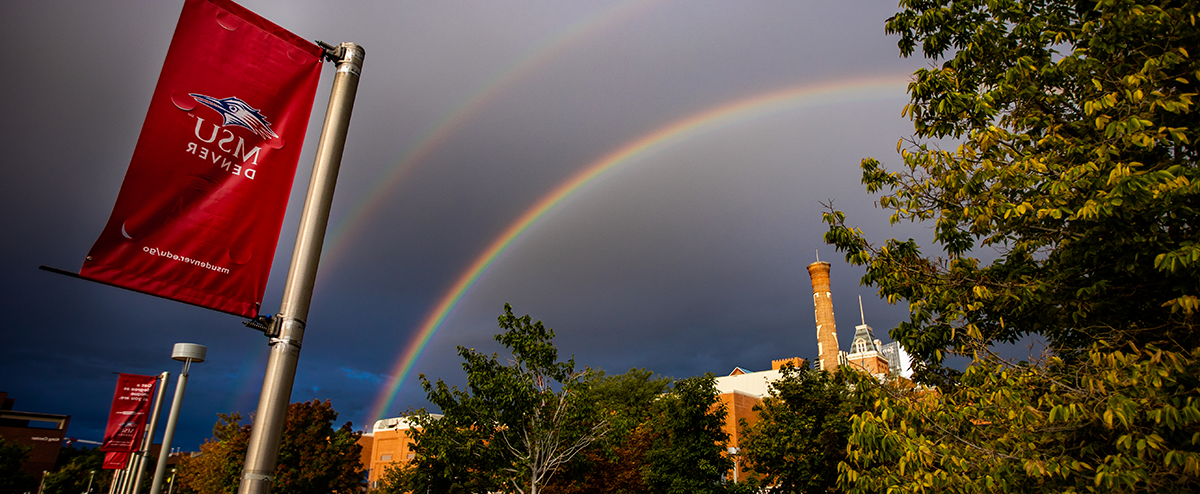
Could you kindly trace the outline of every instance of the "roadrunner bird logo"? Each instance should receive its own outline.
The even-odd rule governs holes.
[[[270,140],[279,137],[273,131],[269,124],[258,110],[252,107],[237,97],[231,97],[220,99],[201,94],[189,93],[196,101],[218,112],[224,119],[222,126],[234,125],[246,128],[266,140]]]

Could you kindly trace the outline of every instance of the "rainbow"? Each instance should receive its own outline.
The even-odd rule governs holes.
[[[651,154],[721,128],[784,112],[835,104],[900,98],[909,80],[908,76],[886,75],[799,85],[761,94],[719,105],[683,118],[634,139],[588,165],[540,199],[515,220],[466,268],[425,319],[394,365],[387,384],[371,409],[372,421],[382,418],[423,350],[442,323],[468,291],[506,249],[544,215],[599,176]]]
[[[527,75],[541,68],[579,42],[640,12],[650,9],[656,2],[629,0],[597,12],[569,26],[528,51],[507,69],[484,82],[471,96],[466,98],[411,146],[394,165],[379,178],[372,181],[373,185],[357,203],[351,205],[345,219],[337,223],[328,235],[326,253],[321,259],[326,272],[345,254],[349,240],[362,230],[371,216],[390,195],[389,191],[396,187],[422,162],[480,112]]]

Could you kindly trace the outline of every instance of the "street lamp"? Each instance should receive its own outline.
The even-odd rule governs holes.
[[[158,458],[155,474],[152,484],[150,494],[161,494],[161,488],[166,472],[166,468],[172,441],[178,419],[179,411],[189,374],[190,364],[194,362],[203,362],[206,355],[206,346],[190,343],[176,343],[173,349],[172,359],[184,362],[182,370],[178,380],[174,397]]]

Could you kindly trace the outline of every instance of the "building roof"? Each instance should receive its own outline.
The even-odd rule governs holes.
[[[718,394],[736,393],[747,394],[759,398],[768,396],[771,383],[781,378],[783,374],[778,370],[766,370],[768,371],[750,372],[719,377],[715,378]]]

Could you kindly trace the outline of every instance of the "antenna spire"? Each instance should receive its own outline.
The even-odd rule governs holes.
[[[863,305],[861,295],[858,296],[859,299],[860,311],[860,316],[862,319],[862,324],[866,326],[865,319],[865,315],[863,311]]]
[[[816,258],[817,262],[820,262],[819,255],[819,249],[816,249]]]

